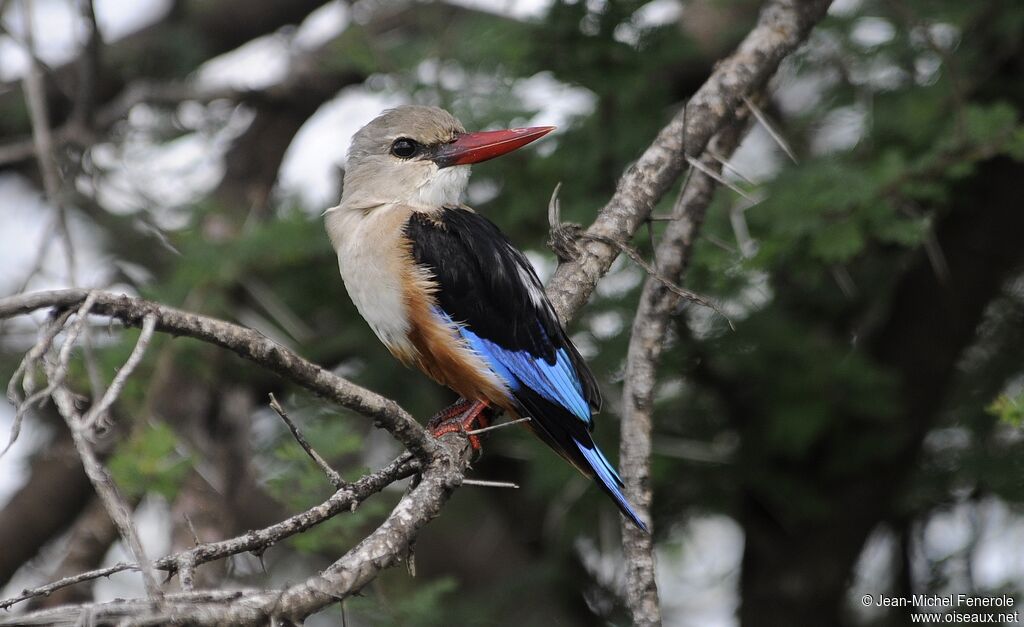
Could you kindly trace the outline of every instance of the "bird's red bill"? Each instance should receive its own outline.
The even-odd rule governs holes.
[[[550,126],[535,127],[466,133],[460,134],[456,140],[441,147],[433,160],[441,167],[479,163],[505,154],[528,144],[551,132],[556,127]]]

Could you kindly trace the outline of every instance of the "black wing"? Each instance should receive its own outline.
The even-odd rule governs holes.
[[[412,243],[412,254],[417,263],[431,272],[439,287],[436,298],[444,314],[464,326],[464,335],[476,350],[488,358],[498,375],[513,374],[536,393],[561,392],[563,396],[572,396],[565,387],[576,387],[590,410],[599,411],[601,404],[600,392],[592,373],[567,336],[543,290],[543,286],[528,260],[490,220],[471,210],[445,207],[439,215],[414,213],[406,225],[406,234]],[[566,397],[561,404],[593,428],[589,410],[580,416],[579,404]]]

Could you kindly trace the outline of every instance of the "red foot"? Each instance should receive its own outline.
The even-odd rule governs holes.
[[[466,413],[473,406],[473,401],[468,400],[460,397],[456,402],[443,409],[432,417],[427,423],[427,428],[434,430],[440,424],[448,422]]]
[[[465,432],[473,430],[475,426],[482,428],[487,426],[488,420],[484,412],[488,409],[489,403],[485,401],[469,401],[461,398],[459,401],[440,412],[432,418],[428,425],[435,437],[440,437],[446,434],[456,432]],[[467,436],[474,451],[481,451],[480,438],[476,435],[468,434]]]

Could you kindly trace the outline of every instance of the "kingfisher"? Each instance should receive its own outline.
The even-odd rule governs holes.
[[[603,403],[597,382],[560,322],[531,263],[494,223],[461,202],[473,164],[489,160],[531,143],[555,129],[551,126],[468,132],[454,116],[441,108],[409,105],[386,110],[354,134],[348,155],[340,204],[325,211],[325,225],[339,261],[340,272],[350,298],[378,338],[396,358],[456,392],[462,398],[429,422],[435,436],[485,425],[491,412],[503,411],[515,418],[530,418],[524,424],[559,455],[599,485],[638,528],[648,530],[624,496],[621,477],[593,440],[594,416]],[[479,439],[470,434],[472,448],[479,449]]]

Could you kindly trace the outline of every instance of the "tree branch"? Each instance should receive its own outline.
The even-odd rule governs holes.
[[[57,567],[48,572],[48,576],[60,581],[70,577],[80,577],[100,567],[111,546],[119,539],[118,531],[98,498],[93,498],[80,513],[68,531],[66,544],[67,548]],[[83,603],[92,600],[91,588],[84,586],[78,587],[72,586],[63,587],[50,595],[36,597],[27,605],[27,609],[39,609],[74,603]],[[130,504],[136,507],[141,499],[133,499]],[[82,581],[92,581],[92,578],[86,577]]]
[[[376,424],[387,430],[421,460],[428,460],[436,443],[415,420],[396,403],[304,360],[293,352],[255,331],[235,324],[172,308],[139,298],[105,292],[93,292],[96,300],[89,312],[114,318],[129,326],[139,327],[146,316],[152,314],[156,319],[156,329],[162,332],[195,338],[227,349],[290,380],[299,385],[342,406],[374,419]],[[83,289],[67,289],[9,297],[0,300],[0,319],[49,307],[68,308],[80,305],[90,292]]]
[[[291,2],[239,0],[222,0],[221,2],[192,4],[180,2],[161,19],[117,41],[104,49],[104,71],[97,74],[93,87],[93,106],[99,108],[144,74],[150,78],[169,80],[186,76],[203,62],[234,49],[251,40],[290,24],[297,24],[322,5],[324,0],[295,0]],[[73,113],[75,104],[71,96],[84,87],[76,83],[80,60],[76,58],[48,72],[46,84],[47,104],[51,115],[47,122],[59,129]],[[0,135],[8,136],[26,133],[24,118],[13,114],[13,101],[23,99],[18,83],[0,83],[0,110],[7,115],[0,122]],[[183,64],[181,55],[166,55],[166,46],[188,40],[192,53]],[[237,19],[242,14],[247,19]]]
[[[620,179],[614,194],[585,233],[595,238],[578,244],[578,257],[557,267],[548,292],[556,311],[565,322],[585,303],[597,282],[608,270],[620,251],[600,239],[607,238],[626,243],[647,219],[653,207],[663,196],[682,171],[686,155],[699,156],[713,135],[730,122],[735,111],[774,74],[781,61],[804,41],[811,28],[824,17],[832,0],[774,0],[764,7],[755,26],[732,55],[718,64],[714,72],[691,99],[659,133],[654,141]]]
[[[651,439],[657,367],[667,338],[670,322],[681,296],[652,275],[645,281],[633,323],[628,348],[622,400],[620,467],[626,495],[640,516],[651,524],[650,508],[653,497],[650,482]],[[673,283],[680,283],[688,266],[692,251],[716,186],[714,177],[699,170],[689,178],[672,213],[678,218],[669,223],[655,254],[657,268]],[[655,575],[653,536],[622,520],[623,549],[626,566],[626,601],[632,615],[633,624],[642,627],[661,626],[661,614]],[[715,136],[701,165],[718,175],[723,163],[711,154],[729,156],[738,144],[742,134],[739,120]]]
[[[55,363],[44,361],[45,370],[50,381],[51,396],[59,412],[66,421],[87,476],[109,515],[117,527],[122,539],[139,563],[147,595],[151,601],[157,600],[161,595],[152,566],[142,545],[132,519],[132,511],[125,502],[108,471],[103,466],[89,439],[92,430],[77,410],[75,395],[61,382],[68,370],[69,350],[74,341],[70,334],[61,350],[59,360]],[[152,333],[155,320],[150,314],[143,321],[143,338]],[[93,298],[91,293],[79,310],[77,323],[82,323]],[[63,326],[67,319],[61,318],[50,323]],[[126,366],[123,370],[131,370]]]
[[[154,568],[172,574],[181,570],[183,565],[194,567],[234,555],[250,552],[261,552],[294,535],[307,530],[342,512],[354,510],[361,502],[395,482],[412,475],[419,467],[419,463],[408,455],[403,455],[388,465],[335,492],[332,496],[322,503],[273,525],[222,541],[199,544],[191,549],[160,558],[153,563]],[[120,572],[138,570],[138,563],[120,563],[115,565],[67,577],[39,587],[24,590],[17,596],[0,601],[0,609],[5,609],[30,598],[46,596],[60,589],[86,581],[90,581]]]

